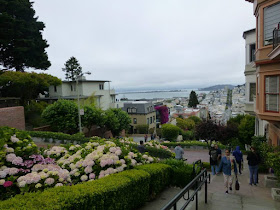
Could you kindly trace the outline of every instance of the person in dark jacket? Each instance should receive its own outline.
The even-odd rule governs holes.
[[[250,183],[248,184],[252,185],[253,183],[255,186],[258,182],[258,176],[257,178],[258,170],[258,165],[260,162],[260,157],[258,153],[256,152],[254,147],[251,147],[251,152],[249,152],[247,158],[249,167],[250,175]]]
[[[212,144],[209,152],[210,158],[210,162],[212,173],[212,175],[216,175],[217,174],[218,166],[218,152],[216,148],[215,150],[214,144]]]
[[[241,151],[240,152],[240,147],[238,146],[236,146],[236,148],[233,153],[233,155],[235,158],[238,165],[239,173],[242,174],[241,172],[241,168],[243,161],[243,155]]]
[[[138,151],[141,153],[145,153],[145,148],[143,144],[143,142],[141,139],[140,143],[141,144],[137,146]]]

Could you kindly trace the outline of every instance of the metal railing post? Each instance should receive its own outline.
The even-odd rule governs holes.
[[[207,203],[207,183],[208,185],[207,180],[207,170],[206,172],[205,181],[204,185],[205,183],[205,203]]]

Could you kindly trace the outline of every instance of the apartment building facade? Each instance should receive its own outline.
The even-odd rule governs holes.
[[[245,77],[245,99],[246,97],[245,106],[245,113],[248,114],[255,116],[255,135],[259,137],[259,135],[268,137],[268,122],[264,120],[259,119],[256,115],[254,111],[256,95],[256,70],[255,63],[256,41],[256,32],[255,28],[250,30],[246,31],[243,33],[243,37],[245,40],[245,69],[244,73]]]
[[[136,129],[138,125],[148,125],[148,129],[155,128],[156,128],[156,111],[152,102],[144,101],[130,101],[132,102],[128,102],[124,103],[123,111],[126,111],[131,118],[131,125],[130,123],[131,128],[130,132],[135,134],[137,129]]]
[[[253,3],[253,9],[256,20],[256,49],[255,56],[256,78],[256,100],[255,113],[261,120],[265,120],[269,122],[268,131],[268,135],[269,143],[273,145],[280,145],[280,112],[279,108],[280,92],[280,48],[279,41],[280,43],[279,34],[280,12],[280,0],[245,0],[252,3]]]
[[[78,83],[75,81],[63,81],[61,85],[57,86],[50,86],[49,89],[49,96],[44,99],[47,100],[51,100],[66,99],[73,100],[77,99],[77,98],[78,93],[81,100],[86,99],[92,95],[93,93],[96,100],[96,106],[104,110],[106,110],[110,108],[117,108],[116,105],[116,97],[115,90],[110,88],[110,81],[102,80],[87,80],[84,78],[80,80],[79,79]]]

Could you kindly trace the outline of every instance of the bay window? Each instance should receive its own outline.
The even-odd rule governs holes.
[[[279,112],[279,76],[266,76],[265,79],[265,100],[266,108],[265,106],[266,111],[277,112]]]

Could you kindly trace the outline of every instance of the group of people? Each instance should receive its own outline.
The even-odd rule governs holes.
[[[213,175],[217,175],[221,171],[223,172],[224,180],[224,185],[226,189],[225,193],[229,194],[229,190],[232,191],[233,176],[234,174],[237,180],[237,173],[242,174],[243,166],[243,155],[238,145],[232,153],[232,157],[229,149],[225,149],[225,154],[222,158],[222,152],[219,148],[217,144],[213,145],[212,143],[210,150],[209,150],[211,170]],[[248,153],[247,158],[249,167],[250,175],[250,185],[258,185],[258,165],[261,160],[259,155],[256,151],[254,147],[251,147],[251,151]],[[184,151],[180,145],[177,145],[174,150],[175,154],[175,159],[183,160]],[[145,152],[145,148],[142,141],[140,141],[140,145],[138,146],[138,150],[141,154]]]
[[[156,134],[151,134],[150,138],[151,140],[155,140],[156,138]],[[144,138],[144,139],[146,143],[148,139],[148,135],[146,134],[145,133]],[[160,140],[160,135],[159,138]]]
[[[211,145],[211,148],[209,152],[210,158],[210,163],[213,176],[214,175],[215,175],[221,171],[223,172],[224,179],[224,183],[226,190],[225,194],[232,190],[233,176],[234,172],[235,176],[237,180],[237,173],[242,174],[243,164],[243,155],[241,151],[239,146],[238,145],[234,151],[233,152],[231,157],[230,152],[229,148],[225,150],[225,156],[222,157],[221,151],[218,147],[218,145]],[[249,167],[250,175],[250,185],[257,185],[258,181],[258,165],[260,162],[260,157],[258,153],[256,151],[254,147],[251,147],[251,152],[248,153],[247,158]]]

